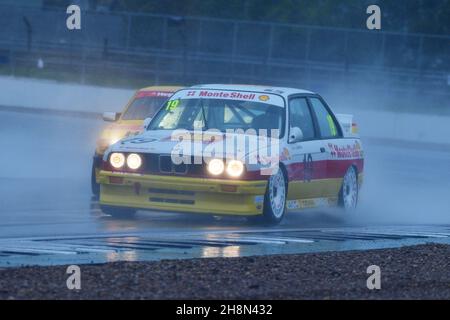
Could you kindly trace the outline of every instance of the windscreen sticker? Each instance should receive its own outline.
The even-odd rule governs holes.
[[[149,97],[166,97],[168,98],[172,96],[173,94],[172,92],[156,91],[140,91],[136,94],[136,98]]]
[[[330,114],[327,115],[327,120],[330,128],[331,134],[331,136],[336,136],[337,134],[337,130],[334,122]]]
[[[184,90],[177,93],[175,99],[196,99],[200,98],[215,99],[224,99],[244,101],[250,101],[275,105],[280,107],[284,107],[284,102],[283,98],[277,95],[273,94],[264,94],[256,92],[231,91],[225,90],[200,89],[202,90]]]
[[[167,103],[166,110],[171,111],[175,110],[178,106],[180,102],[180,99],[175,99],[177,100],[169,100]]]

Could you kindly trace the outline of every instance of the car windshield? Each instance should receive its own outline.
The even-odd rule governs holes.
[[[158,112],[149,126],[148,130],[174,130],[178,129],[195,130],[204,130],[213,129],[221,131],[240,129],[246,130],[251,128],[256,130],[263,129],[269,130],[274,129],[278,129],[282,135],[284,128],[284,108],[270,104],[250,101],[198,98],[200,99],[180,99],[167,101],[163,108]]]
[[[122,120],[144,120],[145,118],[152,117],[164,103],[168,99],[167,97],[151,96],[145,96],[141,97],[135,97],[125,112],[122,116]]]

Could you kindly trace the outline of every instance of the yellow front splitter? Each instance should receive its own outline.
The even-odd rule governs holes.
[[[99,178],[100,186],[100,205],[167,211],[235,215],[257,215],[262,214],[264,194],[266,190],[267,180],[255,181],[245,181],[199,178],[195,178],[183,176],[170,176],[127,174],[104,171],[100,171]]]

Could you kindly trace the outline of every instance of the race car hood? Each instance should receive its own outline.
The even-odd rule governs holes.
[[[205,153],[208,154],[208,150],[224,150],[224,157],[229,158],[240,158],[236,155],[248,156],[247,155],[258,151],[258,144],[254,143],[258,138],[254,135],[233,133],[233,134],[214,133],[204,132],[185,131],[181,133],[168,130],[150,130],[129,138],[125,138],[110,147],[105,154],[104,159],[106,160],[110,152],[126,152],[147,153],[170,154],[175,150],[180,150],[183,144],[182,140],[191,142],[191,148],[183,148],[183,155],[196,156],[201,156]],[[226,150],[227,139],[235,139],[236,146],[230,150]],[[278,139],[267,139],[267,143],[266,147],[270,147],[270,143]],[[240,139],[246,143],[236,143],[237,139]]]

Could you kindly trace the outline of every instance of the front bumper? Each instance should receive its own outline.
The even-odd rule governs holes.
[[[267,184],[267,180],[249,181],[243,181],[187,177],[180,176],[143,175],[118,173],[101,170],[99,174],[100,190],[100,204],[105,205],[131,208],[181,212],[201,213],[248,216],[262,214],[264,196]]]

